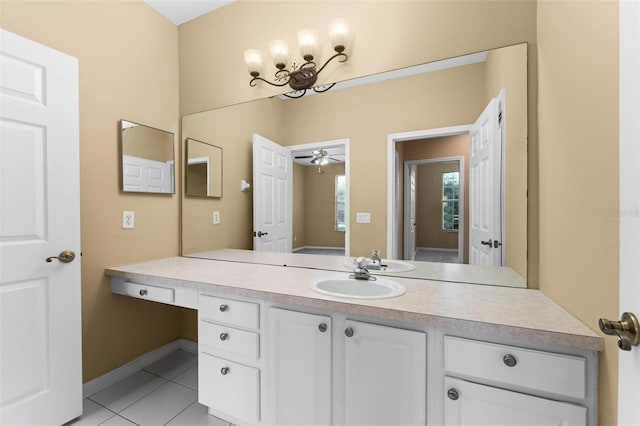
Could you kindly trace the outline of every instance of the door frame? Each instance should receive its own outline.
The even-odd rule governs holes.
[[[293,155],[297,151],[305,151],[326,148],[330,148],[340,146],[344,146],[345,150],[345,187],[346,191],[345,210],[345,248],[344,246],[345,256],[349,256],[350,250],[350,138],[345,138],[339,139],[295,145],[284,146],[292,151],[292,164],[293,162]],[[293,197],[293,190],[290,196]]]
[[[403,207],[400,201],[400,195],[396,190],[399,179],[399,167],[402,166],[397,164],[397,159],[395,147],[397,143],[440,137],[468,134],[471,129],[472,125],[455,126],[398,133],[389,134],[387,138],[387,248],[387,258],[392,259],[398,259],[399,252],[398,235],[398,231],[395,225],[402,216],[401,212]]]
[[[620,107],[619,118],[619,159],[620,163],[619,178],[619,248],[620,256],[619,307],[620,313],[631,311],[640,316],[640,287],[637,280],[640,275],[640,266],[637,261],[637,255],[640,248],[640,196],[636,183],[640,181],[640,171],[637,166],[640,156],[640,147],[637,142],[640,137],[640,124],[637,119],[640,114],[640,84],[637,79],[640,72],[640,2],[621,1],[619,7],[619,50],[620,68],[619,103]],[[640,383],[634,379],[640,371],[640,347],[635,347],[630,351],[618,351],[618,424],[638,424],[640,420],[640,412],[637,403],[640,398]]]
[[[445,157],[432,159],[410,160],[404,162],[405,189],[404,216],[405,221],[403,226],[405,238],[405,250],[406,250],[408,230],[407,224],[408,214],[407,208],[409,202],[406,196],[408,192],[407,179],[411,165],[418,165],[443,163],[452,162],[458,162],[460,181],[459,208],[458,248],[458,263],[463,263],[464,259],[464,250],[465,246],[464,241],[464,236],[465,230],[464,223],[465,219],[464,210],[465,205],[464,200],[466,189],[464,183],[465,176],[464,171],[464,157],[460,156],[455,156],[453,157]]]

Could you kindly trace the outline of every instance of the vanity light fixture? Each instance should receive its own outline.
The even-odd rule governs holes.
[[[339,58],[339,62],[347,62],[348,56],[344,53],[349,34],[346,22],[342,19],[334,19],[329,26],[329,33],[332,46],[336,54],[330,57],[319,69],[314,61],[318,48],[317,35],[311,30],[301,30],[298,34],[298,42],[301,56],[305,62],[298,67],[294,61],[291,65],[291,70],[287,69],[289,58],[289,51],[287,43],[283,40],[275,40],[270,43],[270,49],[274,64],[277,69],[275,73],[275,82],[268,81],[260,76],[263,65],[262,53],[255,49],[249,49],[245,51],[244,58],[251,76],[250,86],[255,88],[258,80],[263,81],[273,86],[281,87],[288,84],[295,92],[283,95],[292,98],[298,98],[303,96],[309,88],[318,93],[324,92],[332,88],[335,83],[319,87],[311,87],[316,83],[319,73],[334,59]]]

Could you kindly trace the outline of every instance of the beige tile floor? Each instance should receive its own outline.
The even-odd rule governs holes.
[[[66,425],[71,426],[129,426],[133,425],[146,426],[232,426],[227,422],[209,415],[205,406],[197,403],[198,376],[197,355],[183,350],[177,350],[164,358],[136,372],[107,388],[85,398],[83,402],[83,415]]]

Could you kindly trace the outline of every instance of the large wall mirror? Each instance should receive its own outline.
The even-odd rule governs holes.
[[[519,44],[341,83],[327,92],[292,100],[279,97],[262,99],[190,115],[183,117],[183,136],[196,139],[225,141],[223,146],[227,160],[224,165],[225,201],[218,207],[229,220],[218,226],[210,226],[211,206],[183,198],[182,255],[208,258],[212,250],[224,248],[253,249],[252,195],[239,190],[239,181],[252,178],[252,134],[257,133],[292,150],[292,157],[299,156],[305,144],[321,150],[323,141],[347,140],[349,152],[344,166],[349,175],[346,253],[351,256],[370,255],[372,248],[381,250],[383,257],[420,260],[414,256],[416,248],[439,249],[451,256],[424,261],[425,267],[398,275],[430,279],[444,279],[442,273],[452,263],[471,263],[475,255],[469,234],[479,209],[473,207],[469,179],[476,171],[470,152],[473,131],[484,112],[494,101],[500,150],[493,164],[497,178],[488,190],[499,204],[489,219],[501,234],[491,239],[501,254],[500,266],[486,266],[476,279],[470,274],[455,281],[497,284],[491,279],[505,269],[512,272],[509,285],[527,287],[527,44]],[[410,215],[407,190],[411,183],[410,170],[415,170],[417,220]],[[320,221],[305,212],[304,224],[294,223],[294,249],[300,227],[316,227]],[[411,225],[417,223],[415,241],[407,246]],[[369,223],[356,223],[356,216],[368,213]],[[429,187],[431,201],[426,204],[424,192]],[[303,193],[304,201],[314,197],[313,193]],[[443,200],[443,187],[452,199]],[[434,230],[426,230],[427,223],[433,223]],[[305,245],[319,245],[308,240]]]
[[[185,144],[185,195],[190,196],[220,198],[222,197],[222,148],[208,143],[193,139],[187,138]]]
[[[121,188],[125,192],[159,193],[170,194],[175,193],[175,181],[174,134],[169,132],[125,120],[120,120],[120,129],[122,184]]]

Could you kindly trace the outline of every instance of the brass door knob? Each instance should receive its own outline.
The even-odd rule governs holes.
[[[640,326],[637,317],[632,313],[626,312],[622,314],[620,321],[612,321],[600,318],[599,323],[599,327],[602,332],[608,335],[617,335],[619,340],[618,345],[621,350],[629,351],[632,347],[640,344]]]
[[[44,260],[49,263],[54,259],[58,259],[60,262],[64,263],[68,263],[72,262],[75,258],[75,256],[76,256],[74,252],[69,250],[66,250],[61,252],[58,256],[54,256],[48,257]]]

